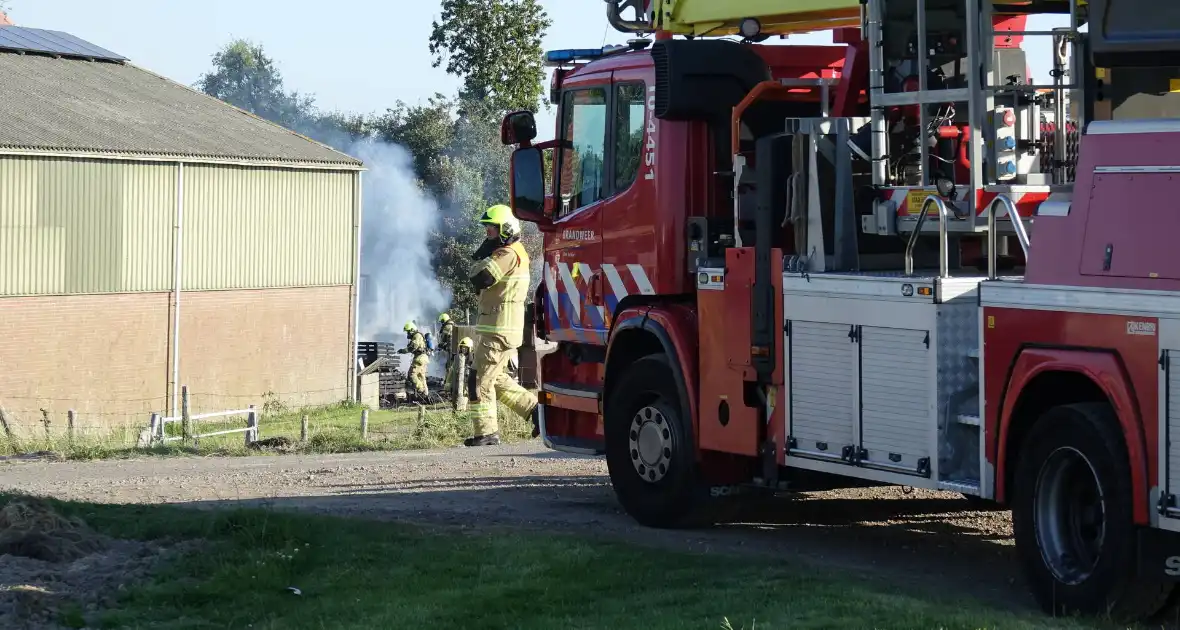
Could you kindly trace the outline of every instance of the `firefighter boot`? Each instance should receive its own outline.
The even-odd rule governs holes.
[[[467,438],[464,442],[464,446],[468,447],[487,446],[496,445],[500,444],[500,440],[498,432],[489,435],[477,436]]]
[[[539,437],[540,433],[539,422],[540,405],[536,405],[531,413],[532,429],[532,437],[535,438]]]

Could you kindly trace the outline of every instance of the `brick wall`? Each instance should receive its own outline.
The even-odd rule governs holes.
[[[171,304],[169,293],[0,298],[0,402],[23,425],[38,425],[42,408],[50,410],[53,426],[64,426],[66,409],[78,410],[80,426],[111,426],[129,422],[144,423],[152,411],[169,411]],[[275,392],[288,405],[329,403],[347,398],[351,340],[349,287],[330,287],[182,293],[180,381],[190,387],[193,411],[264,403],[262,393]]]
[[[166,402],[169,318],[168,295],[164,293],[0,298],[0,403],[16,417],[18,423],[26,425],[39,423],[41,407],[50,410],[52,426],[64,426],[66,409],[79,411],[79,425],[94,426],[120,424],[130,417],[145,417],[153,411],[163,409]]]
[[[182,294],[180,338],[180,380],[189,388],[192,411],[213,408],[225,409],[263,403],[262,394],[273,392],[277,399],[291,406],[324,404],[344,400],[348,394],[347,372],[351,361],[349,286],[335,287],[221,291]]]

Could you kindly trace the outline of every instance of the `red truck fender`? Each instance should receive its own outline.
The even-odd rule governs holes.
[[[607,349],[606,366],[607,379],[603,402],[613,384],[609,382],[610,375],[618,372],[618,366],[612,366],[612,360],[637,358],[626,344],[616,345],[615,340],[629,336],[626,332],[642,330],[656,339],[671,362],[679,383],[683,408],[689,411],[695,436],[697,435],[699,418],[697,411],[698,388],[697,383],[697,336],[695,312],[682,305],[668,304],[657,306],[639,304],[621,309],[613,320]]]
[[[1130,380],[1117,355],[1111,352],[1079,350],[1059,348],[1027,348],[1021,352],[1010,368],[1003,392],[997,432],[993,413],[989,413],[988,433],[995,436],[992,442],[996,465],[995,480],[995,498],[1002,502],[1006,500],[1008,440],[1013,422],[1035,421],[1035,418],[1013,419],[1014,411],[1022,393],[1037,376],[1050,372],[1071,372],[1088,378],[1107,396],[1118,418],[1127,445],[1132,485],[1136,489],[1133,500],[1135,522],[1142,524],[1149,523],[1148,488],[1152,485],[1148,471],[1150,451],[1143,428],[1143,415]]]

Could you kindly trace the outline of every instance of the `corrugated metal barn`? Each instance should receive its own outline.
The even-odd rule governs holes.
[[[353,393],[362,163],[353,158],[127,62],[119,56],[61,33],[0,26],[0,332],[0,402],[12,409],[69,409],[111,423],[155,411],[171,411],[180,385],[188,385],[194,410],[261,404],[266,393],[289,404],[318,404],[342,400]]]

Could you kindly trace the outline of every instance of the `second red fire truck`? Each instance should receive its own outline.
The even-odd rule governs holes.
[[[1166,606],[1180,571],[1180,417],[1180,259],[1174,250],[1180,214],[1180,8],[1153,0],[664,0],[654,10],[643,0],[608,0],[608,20],[620,30],[646,35],[619,49],[554,51],[552,98],[558,107],[557,140],[534,145],[536,123],[527,111],[505,117],[502,140],[514,145],[512,204],[520,219],[535,222],[545,234],[544,274],[531,319],[536,335],[560,345],[541,362],[542,437],[551,449],[605,455],[612,483],[623,507],[642,524],[664,528],[707,520],[711,503],[734,488],[798,489],[876,483],[945,490],[1013,510],[1015,541],[1031,591],[1047,611],[1145,617]],[[1051,41],[1048,77],[1031,78],[1023,44],[1027,36]],[[835,46],[767,45],[767,37],[833,28]],[[1027,17],[1058,14],[1066,25],[1050,32],[1028,32]],[[552,182],[544,176],[544,152],[552,152]]]

